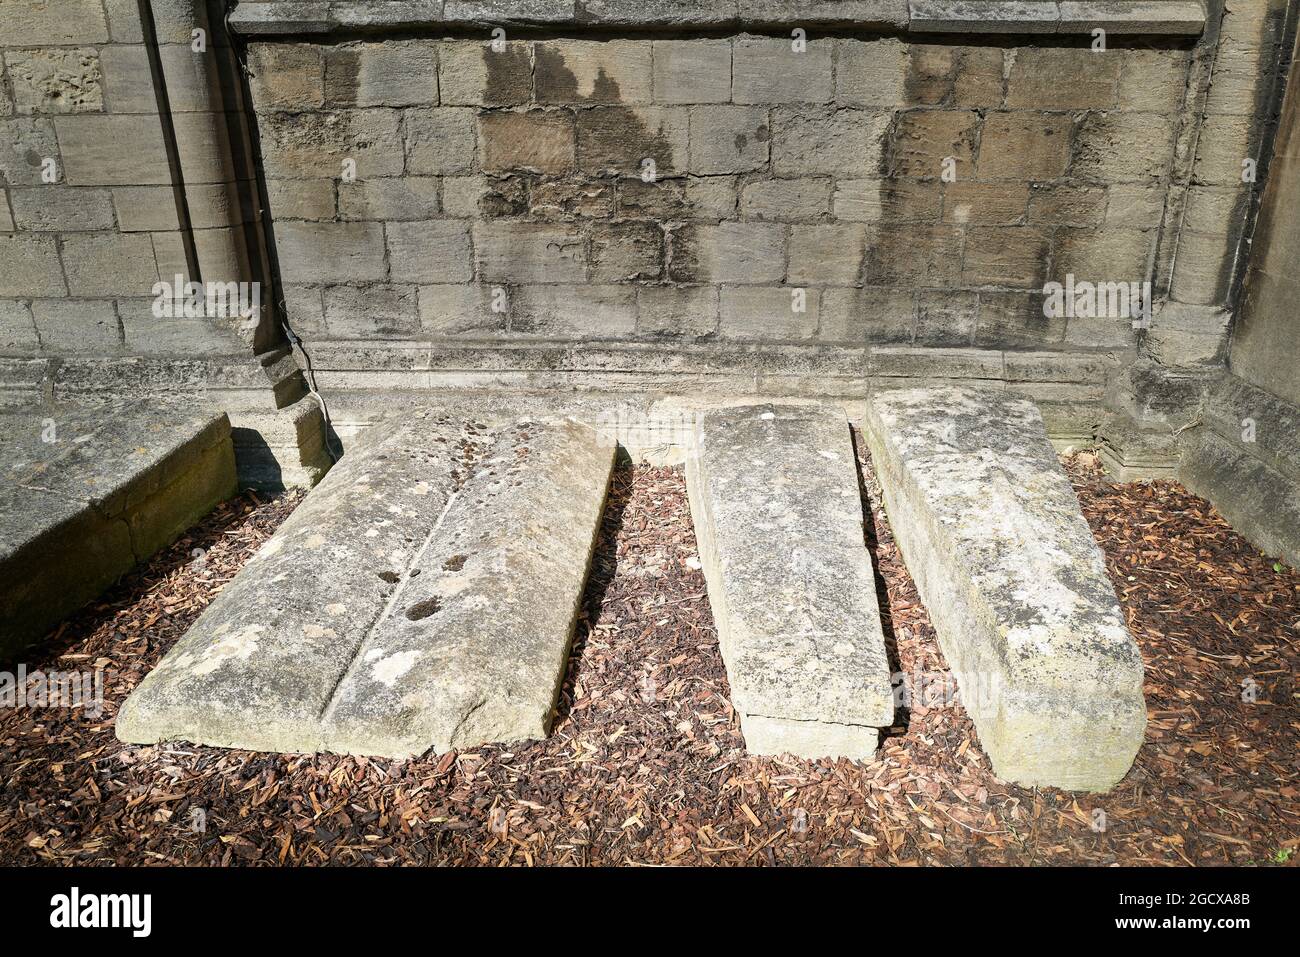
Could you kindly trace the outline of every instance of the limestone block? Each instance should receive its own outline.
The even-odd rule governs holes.
[[[614,446],[576,423],[521,422],[494,433],[416,417],[373,440],[338,464],[125,703],[117,719],[118,737],[137,742],[182,739],[220,746],[294,752],[328,751],[399,757],[547,735],[613,461]]]
[[[742,37],[733,43],[732,100],[739,104],[810,103],[828,103],[834,98],[834,78],[832,64],[833,42],[826,40],[808,40],[803,49],[797,50],[789,38]]]
[[[696,106],[690,112],[690,172],[699,175],[711,175],[751,172],[767,168],[769,160],[770,133],[767,110],[741,106]]]
[[[819,309],[819,292],[815,289],[798,290],[787,287],[728,286],[721,289],[719,334],[722,338],[748,341],[761,340],[791,341],[811,339],[817,332]]]
[[[499,222],[484,222],[473,225],[473,243],[479,279],[486,282],[526,283],[539,282],[580,282],[586,280],[586,249],[581,233],[564,226],[539,226],[535,224]]]
[[[796,108],[785,107],[774,110],[772,155],[773,173],[782,176],[826,175],[849,176],[869,176],[878,173],[882,146],[889,123],[889,114],[850,109]]]
[[[981,744],[999,776],[1018,783],[1081,790],[1108,790],[1126,774],[1143,739],[1146,721],[1141,655],[1127,628],[1101,555],[1032,402],[998,392],[952,388],[879,392],[869,401],[865,432],[895,535],[959,685],[963,705],[974,720]]]
[[[324,59],[324,90],[326,102],[330,107],[435,106],[439,103],[437,48],[431,41],[386,39],[375,42],[337,45],[327,48]]]
[[[725,103],[731,101],[732,85],[732,46],[729,39],[714,40],[659,40],[653,42],[653,102],[666,105],[675,105],[705,103]]]
[[[390,276],[395,282],[430,283],[469,281],[474,273],[468,223],[451,220],[429,220],[431,221],[391,222],[385,226],[389,254]]]
[[[54,237],[10,234],[0,234],[0,297],[19,297],[23,298],[61,296],[68,293]]]
[[[704,412],[697,419],[694,454],[686,460],[690,502],[721,649],[747,748],[752,753],[866,759],[875,751],[880,728],[893,723],[894,702],[870,556],[865,547],[856,463],[844,412],[827,406],[738,406]]]
[[[670,274],[675,281],[750,284],[782,281],[785,273],[785,230],[778,224],[725,222],[717,225],[689,225],[673,232],[671,245]]]
[[[491,42],[448,41],[439,45],[439,81],[441,103],[453,106],[511,106],[527,103],[531,97],[533,81],[533,61],[530,43],[509,41],[503,50],[494,50]]]
[[[555,40],[535,44],[534,94],[536,102],[546,104],[609,103],[646,104],[652,102],[652,47],[644,41],[630,40],[591,41]]]
[[[235,467],[226,415],[188,405],[168,404],[116,402],[107,407],[56,406],[0,412],[4,470],[0,491],[0,655],[8,657],[42,636],[47,629],[97,595],[123,573],[174,540],[215,505],[235,492]],[[43,442],[48,419],[54,420],[56,442]]]
[[[52,113],[95,112],[103,109],[103,94],[99,58],[93,48],[10,50],[6,55],[7,71],[18,113]]]

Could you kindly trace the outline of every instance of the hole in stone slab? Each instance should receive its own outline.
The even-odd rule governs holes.
[[[387,583],[394,584],[400,581],[400,575],[391,571],[382,571],[378,573],[378,577]]]
[[[406,611],[406,616],[409,620],[416,621],[422,620],[431,616],[440,610],[441,604],[438,598],[434,597],[423,600],[409,607]]]
[[[468,556],[460,554],[450,557],[443,565],[444,570],[458,572],[464,568]]]

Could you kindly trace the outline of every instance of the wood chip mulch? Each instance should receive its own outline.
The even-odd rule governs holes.
[[[405,762],[338,757],[269,755],[185,745],[130,747],[114,739],[111,721],[121,701],[295,506],[296,497],[235,499],[28,654],[27,669],[105,669],[104,714],[27,707],[0,711],[0,862],[36,864],[972,864],[1268,864],[1300,859],[1300,814],[1297,810],[1297,635],[1300,631],[1300,576],[1259,555],[1204,502],[1173,483],[1110,484],[1087,454],[1067,463],[1146,661],[1149,729],[1134,770],[1105,796],[1025,789],[994,778],[964,710],[942,698],[950,680],[924,609],[893,541],[866,461],[864,495],[873,517],[866,537],[877,563],[887,631],[911,704],[871,763],[750,758],[743,751],[696,552],[681,470],[630,466],[616,472],[553,734],[549,740],[510,748],[488,747]]]

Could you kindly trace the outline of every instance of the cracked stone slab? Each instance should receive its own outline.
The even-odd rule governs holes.
[[[1126,775],[1142,742],[1146,723],[1141,656],[1126,626],[1101,554],[1033,403],[995,391],[955,387],[881,392],[869,401],[865,431],[893,532],[933,623],[983,747],[999,777],[1021,784],[1094,791],[1108,789]]]
[[[720,645],[748,751],[760,754],[790,754],[806,758],[841,757],[869,759],[878,745],[879,729],[893,723],[894,700],[871,560],[865,546],[859,482],[848,422],[843,410],[829,406],[764,404],[705,410],[696,420],[695,453],[687,461],[689,498]]]
[[[123,705],[116,732],[124,742],[176,740],[273,752],[336,752],[400,758],[480,744],[540,738],[548,733],[612,468],[615,446],[587,427],[571,421],[521,422],[489,427],[416,412],[343,457]]]
[[[224,413],[190,402],[158,400],[18,407],[0,410],[0,658],[17,652],[92,598],[129,569],[176,539],[237,488],[230,424]]]

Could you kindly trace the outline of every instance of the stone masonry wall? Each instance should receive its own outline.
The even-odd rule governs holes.
[[[1143,281],[1159,235],[1187,84],[1187,45],[1112,42],[1103,53],[1068,39],[1018,44],[814,37],[798,52],[788,37],[741,35],[717,38],[516,40],[495,51],[485,40],[349,40],[335,43],[253,42],[248,61],[289,318],[300,335],[311,340],[520,339],[846,343],[1006,349],[1126,349],[1135,336],[1129,319],[1045,319],[1041,291],[1048,280]]]
[[[210,51],[197,53],[191,46],[196,13],[186,4],[156,4],[157,50],[169,81],[171,137],[167,136],[138,4],[131,0],[0,0],[0,353],[58,357],[163,354],[249,353],[248,341],[229,328],[198,320],[161,320],[152,313],[154,283],[194,277],[192,262],[211,280],[249,279],[247,263],[232,233],[243,217],[230,185],[235,177],[222,117],[213,112],[215,80]],[[190,223],[179,220],[176,187],[185,182]],[[222,32],[206,30],[206,44],[225,43]],[[168,138],[179,148],[175,163],[168,159]],[[34,363],[31,375],[48,375],[48,367]]]

